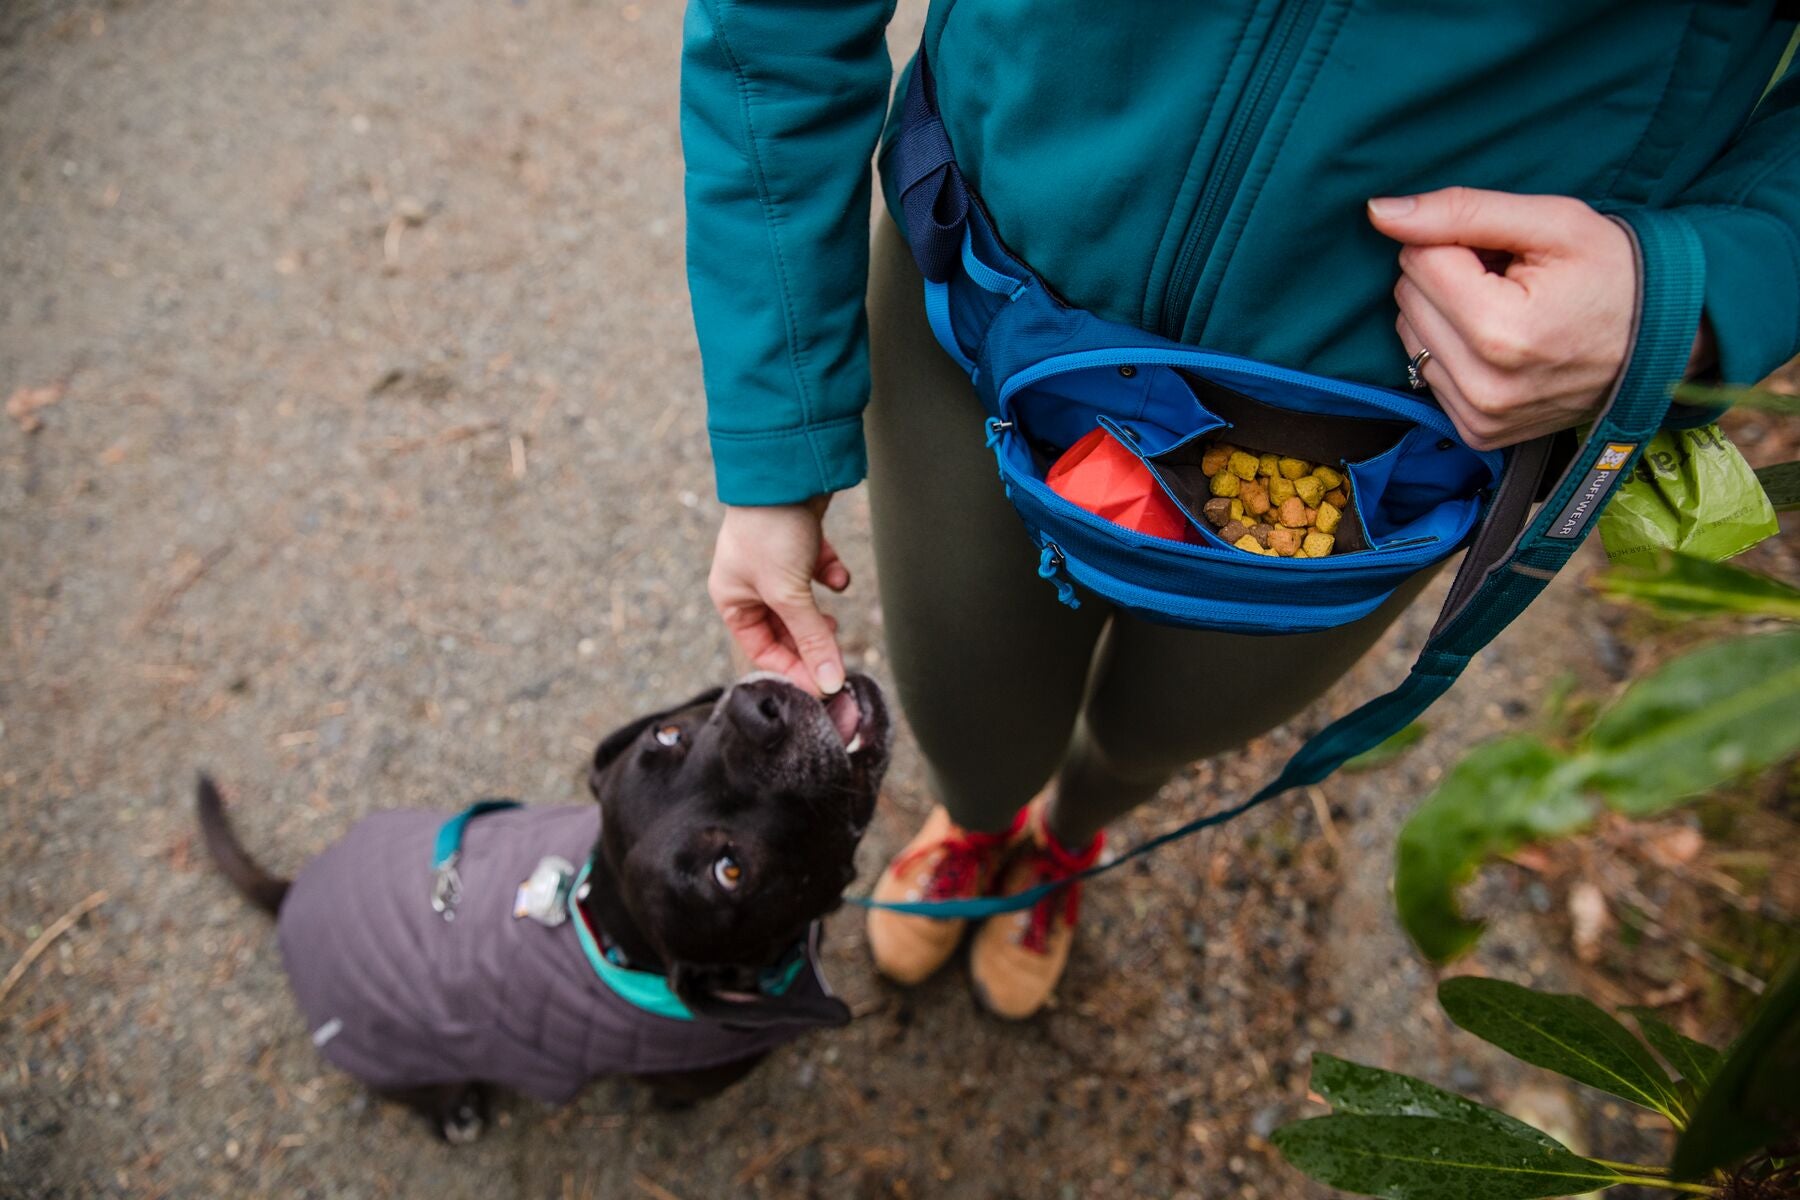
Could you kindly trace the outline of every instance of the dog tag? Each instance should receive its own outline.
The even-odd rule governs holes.
[[[516,891],[513,912],[515,919],[527,917],[547,926],[556,927],[568,918],[567,900],[569,888],[573,881],[575,870],[572,864],[559,856],[547,856],[541,860],[530,876]]]

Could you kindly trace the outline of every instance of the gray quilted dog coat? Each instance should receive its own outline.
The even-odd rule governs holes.
[[[334,1065],[382,1091],[475,1080],[502,1085],[551,1103],[568,1102],[589,1081],[602,1075],[673,1072],[713,1067],[755,1055],[807,1032],[800,1024],[738,1030],[705,1019],[681,1020],[636,1008],[604,984],[583,954],[573,919],[553,927],[513,915],[515,892],[545,856],[558,855],[578,865],[592,852],[600,828],[597,805],[517,809],[487,813],[467,825],[458,866],[463,888],[451,922],[432,909],[434,840],[447,814],[424,811],[387,812],[367,818],[300,871],[278,912],[278,937],[290,983],[322,1055]],[[810,960],[787,995],[829,990]]]

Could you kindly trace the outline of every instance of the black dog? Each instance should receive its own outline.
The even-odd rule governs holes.
[[[371,816],[306,866],[291,884],[259,869],[234,837],[213,784],[202,776],[197,803],[203,836],[220,868],[249,899],[275,916],[289,980],[323,1056],[382,1093],[419,1107],[448,1141],[471,1141],[485,1123],[485,1088],[501,1084],[558,1104],[602,1074],[642,1077],[668,1103],[693,1103],[743,1077],[769,1049],[812,1028],[850,1019],[816,970],[817,921],[839,904],[888,759],[892,728],[879,686],[860,674],[826,704],[773,676],[759,675],[636,721],[600,742],[588,772],[597,806],[531,809],[490,802],[458,828],[445,813],[402,811]]]

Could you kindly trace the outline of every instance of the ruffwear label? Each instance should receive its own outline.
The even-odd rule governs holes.
[[[1591,518],[1603,508],[1607,495],[1622,476],[1622,468],[1636,448],[1636,443],[1608,443],[1591,470],[1568,504],[1547,532],[1547,536],[1560,539],[1575,539],[1582,536]]]

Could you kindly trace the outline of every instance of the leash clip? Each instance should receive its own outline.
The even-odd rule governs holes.
[[[455,908],[461,897],[461,883],[459,874],[456,868],[459,852],[452,852],[435,871],[431,900],[431,907],[448,922],[454,920]]]

